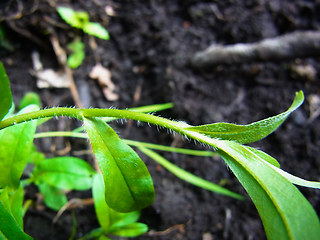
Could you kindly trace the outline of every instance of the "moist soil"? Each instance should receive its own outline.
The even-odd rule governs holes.
[[[170,102],[174,103],[174,108],[161,112],[161,116],[197,125],[222,121],[245,124],[277,114],[289,108],[297,90],[304,90],[306,101],[274,134],[252,145],[276,157],[283,169],[295,175],[312,180],[319,180],[320,164],[320,119],[310,117],[319,107],[320,86],[319,77],[320,66],[318,58],[293,59],[275,62],[254,62],[249,64],[221,65],[204,70],[192,68],[189,63],[191,56],[213,44],[249,43],[299,30],[318,30],[320,26],[320,2],[303,0],[269,0],[223,1],[191,0],[111,1],[105,0],[81,1],[36,1],[8,0],[0,2],[1,25],[10,44],[1,48],[0,59],[4,64],[10,79],[16,105],[27,91],[34,91],[40,95],[43,106],[75,106],[69,89],[48,88],[38,89],[32,70],[31,52],[37,51],[45,68],[60,69],[50,41],[51,36],[57,37],[63,49],[67,50],[67,44],[77,37],[82,39],[85,44],[86,57],[82,65],[73,74],[84,107],[123,108]],[[140,221],[149,225],[149,232],[136,238],[140,240],[181,239],[265,239],[264,229],[255,207],[238,181],[220,158],[196,157],[167,153],[160,153],[167,159],[192,173],[244,195],[246,200],[240,201],[203,190],[180,180],[153,161],[141,154],[154,180],[156,195],[155,202],[142,212]],[[98,226],[93,205],[78,206],[63,213],[56,223],[52,223],[56,213],[45,207],[34,186],[27,188],[25,198],[35,200],[25,217],[25,231],[36,239],[68,239],[72,233],[73,225],[77,226],[73,237],[78,238]],[[125,124],[117,123],[112,126],[125,138],[185,148],[204,149],[208,148],[169,133],[165,130],[145,125],[140,126],[130,121]],[[91,21],[102,23],[110,32],[110,40],[95,39],[96,47],[95,51],[91,37],[67,25],[58,15],[55,8],[62,5],[89,12]],[[92,155],[82,151],[88,149],[87,141],[59,138],[36,140],[37,148],[49,157],[64,154],[81,157],[92,163]],[[91,70],[99,62],[110,70],[119,100],[107,101],[98,82],[88,76]],[[74,129],[79,123],[62,118],[45,123],[38,131]],[[302,192],[320,215],[320,192],[312,189],[300,188]],[[68,193],[68,198],[91,198],[90,191]],[[300,66],[313,71],[301,72],[296,69]],[[106,8],[115,12],[106,14]]]

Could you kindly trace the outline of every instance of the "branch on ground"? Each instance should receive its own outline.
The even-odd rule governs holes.
[[[213,45],[201,52],[196,53],[191,60],[192,66],[199,68],[205,68],[221,64],[234,64],[247,62],[266,61],[282,61],[280,60],[299,58],[320,56],[320,31],[298,31],[292,33],[286,34],[278,37],[266,39],[255,43],[241,43],[227,46]]]

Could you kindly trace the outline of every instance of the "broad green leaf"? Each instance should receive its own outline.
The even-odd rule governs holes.
[[[119,212],[130,212],[144,208],[151,204],[154,200],[154,191],[152,179],[145,165],[136,152],[121,140],[111,127],[101,120],[94,118],[84,118],[84,126],[87,132],[92,145],[92,147],[98,161],[99,166],[103,176],[105,185],[105,196],[108,206]]]
[[[274,131],[286,120],[288,116],[302,104],[304,100],[304,96],[302,91],[298,91],[294,100],[291,106],[287,111],[273,117],[268,118],[251,124],[245,125],[239,125],[228,123],[217,123],[205,125],[190,127],[184,129],[197,132],[203,134],[212,138],[218,138],[216,139],[235,141],[239,143],[249,143],[257,141],[264,138],[270,134]]]
[[[68,66],[73,69],[75,69],[79,67],[82,63],[84,58],[85,58],[84,45],[84,43],[79,40],[77,40],[73,42],[69,44],[68,43],[68,47],[72,52],[72,54],[68,57],[67,62]]]
[[[109,34],[108,32],[101,24],[93,22],[86,22],[88,23],[84,24],[83,29],[84,32],[91,35],[105,40],[109,40]]]
[[[245,198],[239,194],[237,194],[218,185],[212,183],[194,175],[182,169],[171,163],[161,156],[153,151],[144,147],[139,146],[141,147],[138,147],[141,151],[161,165],[181,179],[194,185],[216,193],[224,195],[235,198],[241,200]]]
[[[77,12],[70,8],[66,7],[59,7],[58,6],[57,11],[63,20],[73,27],[82,29],[85,23],[86,23],[90,20],[89,19],[88,13],[84,12]]]
[[[0,201],[0,239],[14,239],[25,240],[29,240],[33,239],[30,236],[23,232],[19,225],[14,218],[11,213],[9,213],[2,203],[2,201]]]
[[[140,223],[133,223],[124,226],[120,228],[113,229],[110,233],[118,236],[127,237],[135,237],[140,235],[148,231],[148,227],[146,224]]]
[[[44,203],[50,208],[56,211],[59,211],[68,201],[66,196],[62,191],[62,190],[55,187],[51,186],[44,182],[42,183],[38,183],[37,185],[40,191],[44,198]]]
[[[25,94],[21,101],[20,100],[19,109],[23,109],[25,107],[29,105],[34,105],[32,104],[39,106],[39,107],[41,106],[41,102],[39,97],[38,94],[37,94],[33,92],[28,92],[30,93]]]
[[[29,157],[30,152],[33,144],[33,138],[36,128],[36,121],[32,121],[28,122],[19,124],[0,130],[0,188],[7,186],[15,188],[18,188],[21,175]],[[28,112],[34,110],[38,110],[38,107],[34,105],[30,105],[19,112],[19,114]]]
[[[262,220],[268,240],[277,239],[275,240],[290,239],[318,239],[320,235],[320,222],[314,210],[309,202],[304,197],[295,186],[271,167],[273,165],[268,164],[260,159],[261,158],[249,149],[235,142],[215,140],[212,143],[218,150],[221,155],[247,191],[257,208]]]
[[[44,182],[52,186],[60,189],[73,190],[85,190],[91,188],[92,184],[92,177],[95,172],[89,164],[83,160],[78,158],[72,157],[57,157],[42,161],[37,164],[32,177],[33,181],[41,183]]]
[[[11,107],[12,103],[12,96],[9,84],[9,80],[5,71],[3,64],[0,61],[0,96],[1,100],[0,109],[0,122],[8,112]]]

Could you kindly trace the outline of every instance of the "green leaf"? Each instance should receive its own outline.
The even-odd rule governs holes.
[[[272,165],[268,164],[260,159],[261,158],[249,149],[235,142],[214,140],[213,145],[216,147],[223,158],[247,191],[258,210],[264,226],[266,234],[269,240],[276,239],[276,240],[289,239],[318,239],[320,235],[320,222],[314,210],[309,202],[304,197],[295,186],[271,167]]]
[[[36,121],[31,121],[29,122],[23,123],[0,130],[0,188],[7,186],[15,188],[18,188],[20,179],[30,154],[33,143],[33,138],[36,128]],[[30,105],[19,112],[19,114],[25,113],[39,108],[34,105]]]
[[[87,132],[92,145],[92,147],[98,161],[99,166],[103,176],[105,185],[105,196],[108,206],[119,212],[129,212],[141,209],[151,204],[154,200],[154,191],[152,179],[145,165],[138,155],[125,143],[120,139],[111,127],[101,120],[94,118],[84,118],[84,126]]]
[[[44,182],[42,183],[38,183],[37,185],[40,191],[44,198],[44,203],[50,208],[56,211],[59,211],[68,201],[66,196],[62,191],[62,190],[52,186]]]
[[[103,181],[103,178],[101,174],[96,174],[93,180],[92,193],[94,201],[95,211],[100,225],[104,231],[108,232],[111,224],[112,224],[110,218],[110,211],[113,209],[110,209],[105,200],[105,189]]]
[[[38,94],[37,94],[33,92],[28,92],[30,93],[25,94],[21,101],[20,100],[19,109],[23,109],[25,107],[29,105],[33,105],[32,104],[36,105],[40,107],[41,106],[41,102],[39,97]]]
[[[256,149],[252,147],[246,146],[242,146],[244,147],[251,151],[255,154],[260,158],[274,166],[278,168],[280,168],[280,165],[278,161],[266,153],[260,150]]]
[[[68,43],[68,47],[73,53],[68,57],[67,62],[67,63],[70,68],[75,69],[79,67],[82,63],[84,58],[85,58],[84,45],[84,43],[78,40],[77,40],[73,42],[69,44]]]
[[[312,188],[315,188],[320,189],[320,182],[312,181],[305,180],[290,174],[287,172],[279,168],[279,165],[273,164],[273,163],[277,162],[274,158],[267,154],[263,152],[250,147],[245,146],[248,148],[255,154],[256,154],[259,159],[267,164],[281,175],[287,179],[287,180],[296,185]]]
[[[9,84],[9,80],[5,71],[3,64],[0,61],[0,96],[1,100],[0,109],[0,122],[8,112],[11,107],[12,103],[12,96]]]
[[[23,200],[24,194],[23,187],[20,186],[17,190],[9,190],[7,186],[6,188],[0,190],[0,200],[6,209],[13,217],[21,229],[23,229]]]
[[[0,238],[5,239],[14,239],[25,240],[29,240],[33,239],[30,236],[23,232],[23,231],[13,217],[5,208],[1,201],[0,202]]]
[[[83,31],[86,33],[91,35],[105,40],[109,40],[109,34],[108,32],[101,24],[93,22],[87,22],[83,27]]]
[[[251,124],[245,125],[239,125],[227,123],[217,123],[205,125],[184,128],[187,130],[194,131],[203,134],[212,138],[218,138],[216,139],[235,141],[239,143],[249,143],[257,141],[267,136],[277,129],[287,118],[288,116],[302,104],[304,100],[304,96],[302,91],[298,91],[294,100],[291,106],[287,111],[273,117],[268,118]]]
[[[60,189],[73,190],[86,190],[91,188],[92,184],[92,177],[95,172],[89,164],[83,160],[78,158],[72,157],[57,157],[55,158],[47,159],[38,163],[35,168],[32,177],[33,181],[41,183],[44,182],[52,186]]]
[[[103,176],[100,174],[96,174],[94,178],[93,186],[92,191],[93,195],[96,214],[100,225],[104,231],[105,234],[124,228],[128,225],[135,223],[138,219],[140,215],[140,211],[136,211],[127,213],[120,213],[115,211],[108,206],[105,200],[105,193],[104,195],[105,188],[103,180]]]
[[[148,231],[148,227],[146,224],[140,223],[134,223],[126,225],[125,226],[120,228],[114,229],[109,233],[112,234],[119,236],[126,237],[135,237],[140,235]]]
[[[82,29],[85,23],[86,23],[89,21],[89,17],[88,13],[84,12],[77,12],[70,8],[66,7],[59,7],[58,6],[57,11],[63,20],[73,27]]]
[[[23,229],[23,217],[24,213],[23,208],[23,204],[24,192],[23,187],[20,186],[16,191],[9,193],[9,198],[11,211],[14,218],[21,229]]]
[[[151,150],[141,146],[137,147],[144,153],[151,158],[171,172],[179,178],[194,185],[205,189],[213,192],[231,197],[241,200],[245,199],[244,198],[244,197],[239,194],[237,194],[218,185],[212,183],[194,175],[189,172],[186,171],[171,163],[161,156],[155,152]]]

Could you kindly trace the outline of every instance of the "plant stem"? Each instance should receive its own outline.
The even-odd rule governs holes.
[[[149,114],[141,113],[136,112],[128,110],[108,109],[88,109],[66,108],[59,107],[55,108],[51,108],[32,112],[19,115],[3,120],[0,124],[0,130],[4,128],[18,124],[23,122],[35,120],[43,118],[48,118],[62,116],[80,119],[82,121],[84,116],[88,118],[93,117],[112,117],[135,120],[152,124],[162,127],[171,129],[172,130],[183,134],[182,128],[189,126],[185,123],[170,120],[160,117]]]
[[[61,116],[79,119],[79,120],[83,120],[84,117],[88,118],[97,117],[113,117],[121,119],[129,119],[144,122],[166,128],[178,133],[184,136],[189,137],[196,140],[204,143],[211,146],[215,147],[219,141],[216,139],[211,138],[199,133],[185,129],[186,128],[191,126],[183,122],[179,122],[156,116],[150,114],[135,112],[136,111],[113,109],[86,109],[68,108],[59,107],[55,108],[51,108],[32,112],[18,115],[4,120],[0,122],[0,130],[17,124],[25,122],[39,119],[56,117]]]

